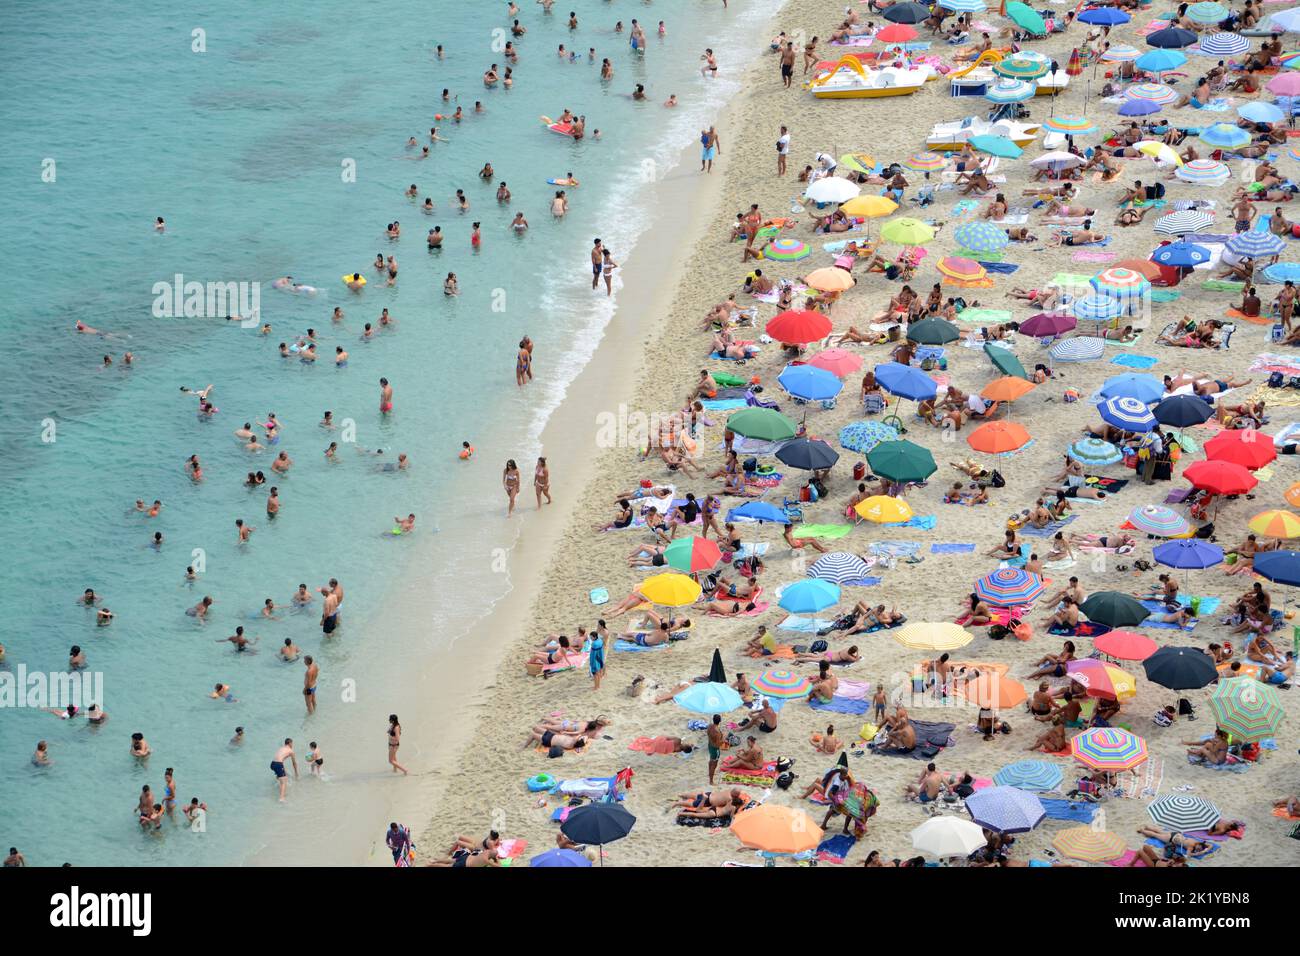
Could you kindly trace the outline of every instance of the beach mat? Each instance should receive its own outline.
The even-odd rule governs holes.
[[[1084,801],[1077,801],[1065,799],[1056,799],[1039,797],[1048,818],[1083,824],[1091,823],[1097,810],[1097,805]]]
[[[923,750],[928,747],[944,748],[953,745],[952,733],[955,729],[955,724],[912,720],[911,723],[916,735],[916,746],[905,752],[869,745],[873,753],[882,756],[901,757],[920,760],[930,760],[934,757],[924,755]]]
[[[1036,528],[1031,525],[1022,527],[1016,530],[1023,536],[1041,538],[1049,538],[1076,519],[1077,515],[1069,515],[1065,518],[1050,523],[1042,528]]]
[[[1110,363],[1140,370],[1146,370],[1154,366],[1158,363],[1159,359],[1155,357],[1127,353],[1114,356]]]
[[[867,713],[871,706],[869,701],[862,699],[840,697],[836,695],[829,702],[825,702],[809,698],[809,703],[812,709],[840,713],[860,715]]]
[[[853,529],[853,525],[835,524],[810,524],[800,526],[797,531],[796,537],[826,539],[837,539],[848,535]]]
[[[931,545],[931,553],[936,555],[953,554],[967,554],[975,552],[976,544],[970,543],[936,543]]]
[[[839,863],[843,862],[856,843],[856,836],[841,833],[830,837],[822,841],[816,849],[817,860],[824,862]]]

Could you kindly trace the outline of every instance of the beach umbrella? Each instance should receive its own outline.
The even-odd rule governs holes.
[[[1239,116],[1252,122],[1270,124],[1281,122],[1285,117],[1283,111],[1275,105],[1258,101],[1253,101],[1237,108]]]
[[[914,513],[909,505],[903,500],[893,496],[875,495],[858,502],[854,507],[855,513],[866,520],[882,524],[902,523],[911,519]]]
[[[732,833],[746,847],[774,854],[797,854],[815,849],[822,840],[823,831],[803,810],[772,803],[764,803],[737,814],[730,828]]]
[[[822,369],[809,365],[789,365],[778,375],[778,382],[790,395],[809,401],[823,401],[828,400],[839,394],[843,387],[843,382],[833,374]]]
[[[783,510],[768,502],[758,501],[751,501],[729,511],[726,517],[727,522],[739,519],[761,522],[774,522],[784,524],[789,522],[789,518]]]
[[[971,259],[954,256],[948,256],[939,260],[936,267],[942,276],[962,282],[976,282],[986,279],[988,275],[987,271],[981,263]]]
[[[734,412],[727,420],[726,427],[735,434],[752,439],[771,442],[787,440],[795,436],[797,429],[793,421],[774,409],[751,407]]]
[[[882,227],[880,235],[886,241],[906,246],[917,246],[922,245],[934,239],[935,231],[933,227],[922,221],[911,217],[903,217],[891,221]]]
[[[1211,543],[1194,539],[1184,539],[1166,542],[1153,548],[1153,557],[1158,563],[1174,568],[1192,570],[1200,570],[1222,563],[1224,556],[1222,548]]]
[[[655,604],[670,607],[678,607],[690,605],[700,597],[701,585],[686,574],[672,572],[658,574],[645,579],[637,589],[647,600]]]
[[[859,556],[846,552],[832,552],[820,556],[809,568],[807,572],[808,576],[841,585],[870,576],[872,566]]]
[[[1004,10],[1006,16],[1022,29],[1036,36],[1046,36],[1048,31],[1043,17],[1026,4],[1017,0],[1005,3]]]
[[[1275,32],[1300,32],[1300,8],[1294,8],[1272,14],[1269,19],[1267,28]]]
[[[1152,254],[1152,261],[1157,264],[1182,268],[1191,268],[1210,261],[1212,257],[1211,251],[1202,246],[1181,239],[1156,249]],[[1186,168],[1190,168],[1194,164],[1189,164]],[[1203,162],[1197,159],[1196,163]],[[1184,170],[1180,169],[1179,174]]]
[[[1221,148],[1233,148],[1248,144],[1251,140],[1250,134],[1245,130],[1229,123],[1217,123],[1207,127],[1200,133],[1198,138],[1209,145]]]
[[[1037,338],[1052,338],[1073,330],[1077,327],[1077,319],[1071,314],[1055,312],[1053,313],[1039,313],[1020,323],[1018,331],[1027,336]]]
[[[1165,28],[1147,36],[1146,41],[1149,46],[1166,49],[1187,47],[1196,43],[1198,38],[1194,32],[1180,28]]]
[[[1165,49],[1155,49],[1142,54],[1135,62],[1135,67],[1150,73],[1161,73],[1176,69],[1187,62],[1187,56],[1177,50]]]
[[[991,421],[981,425],[967,437],[968,444],[976,451],[987,454],[1001,455],[1008,454],[1028,445],[1032,440],[1025,428],[1017,423],[1005,421]]]
[[[1300,516],[1282,510],[1275,509],[1262,512],[1251,519],[1248,524],[1249,529],[1256,534],[1282,539],[1289,539],[1300,537]]]
[[[987,9],[986,5],[983,0],[938,0],[938,6],[956,13],[975,13],[982,12]]]
[[[1012,158],[1019,157],[1023,151],[1016,143],[1005,137],[988,134],[984,134],[970,137],[967,141],[974,150],[1005,158]]]
[[[1180,155],[1168,145],[1161,141],[1138,141],[1135,147],[1141,154],[1151,157],[1157,162],[1181,167],[1184,163]]]
[[[815,181],[807,187],[804,193],[804,197],[818,203],[843,203],[859,195],[861,187],[857,184],[845,178],[833,176],[826,176]]]
[[[1229,739],[1234,742],[1254,742],[1275,737],[1285,716],[1275,687],[1250,677],[1222,678],[1211,694],[1209,703],[1218,727],[1229,734]]]
[[[1067,450],[1068,456],[1086,465],[1094,467],[1104,467],[1121,461],[1123,456],[1116,446],[1100,439],[1088,438],[1074,442]]]
[[[1242,465],[1225,461],[1206,460],[1193,463],[1184,469],[1183,477],[1192,483],[1193,487],[1206,490],[1216,495],[1235,495],[1247,493],[1258,484],[1258,480]]]
[[[946,622],[917,622],[904,624],[901,628],[890,629],[890,633],[899,645],[915,650],[938,651],[954,650],[963,647],[973,639],[974,635],[954,623]]]
[[[815,613],[838,603],[841,596],[841,589],[837,584],[818,578],[806,578],[794,582],[783,589],[779,603],[782,608],[792,613]]]
[[[1028,693],[1021,683],[1004,675],[991,672],[981,672],[977,677],[962,681],[959,687],[959,691],[963,697],[980,708],[995,710],[1014,708],[1028,700]]]
[[[1028,374],[1019,360],[1012,351],[1006,347],[992,343],[985,343],[983,350],[997,370],[1004,375],[1015,376],[1028,379]]]
[[[1006,608],[1032,604],[1047,589],[1040,575],[1017,568],[1000,568],[976,580],[973,592],[982,600],[991,605]]]
[[[1293,550],[1278,550],[1259,553],[1255,555],[1252,565],[1254,573],[1276,583],[1292,586],[1300,586],[1300,552]]]
[[[1205,830],[1217,823],[1222,814],[1215,805],[1206,798],[1183,793],[1171,793],[1153,800],[1147,807],[1148,814],[1156,825],[1171,832],[1181,832],[1197,830]]]
[[[863,174],[870,174],[874,172],[876,164],[874,158],[868,154],[860,152],[843,153],[838,160],[838,165]]]
[[[1118,398],[1125,397],[1134,399],[1148,405],[1158,402],[1164,393],[1164,386],[1161,380],[1152,375],[1140,373],[1126,373],[1113,376],[1105,380],[1100,390],[1101,396],[1105,398]]]
[[[855,353],[841,348],[830,348],[816,354],[808,361],[808,365],[821,369],[842,378],[861,369],[862,365],[862,358]]]
[[[834,267],[823,267],[808,273],[804,281],[808,286],[821,292],[842,292],[852,287],[856,282],[847,271]]]
[[[934,398],[937,392],[937,386],[934,380],[920,369],[894,362],[888,362],[875,366],[874,371],[877,383],[887,392],[900,397],[918,401]]]
[[[910,169],[918,171],[931,172],[942,170],[947,165],[947,160],[940,154],[929,151],[925,151],[911,155],[901,164]]]
[[[1089,320],[1099,322],[1108,321],[1117,317],[1123,312],[1123,307],[1118,300],[1105,295],[1093,294],[1075,300],[1070,308],[1077,319]],[[1101,353],[1099,352],[1091,357],[1099,357]]]
[[[974,822],[988,830],[1001,833],[1018,833],[1031,831],[1046,817],[1045,809],[1037,796],[1015,787],[995,786],[977,791],[965,799],[966,808]]]
[[[1226,164],[1212,159],[1197,159],[1180,166],[1175,172],[1175,176],[1182,181],[1195,185],[1220,186],[1227,182],[1232,173]],[[1189,264],[1196,265],[1209,260],[1208,251],[1206,257],[1195,261]],[[1154,261],[1165,261],[1158,259]]]
[[[879,30],[876,34],[876,39],[883,43],[893,44],[898,43],[905,43],[916,39],[918,35],[917,31],[909,25],[896,23]]]
[[[1216,2],[1204,1],[1191,4],[1186,11],[1188,18],[1194,22],[1204,24],[1213,24],[1221,22],[1229,16],[1230,12],[1226,7]]]
[[[968,820],[951,816],[934,816],[911,831],[912,847],[920,853],[938,858],[957,857],[966,857],[987,843],[984,831],[980,826]]]
[[[1285,500],[1290,504],[1296,507],[1300,507],[1300,482],[1296,482],[1290,486],[1284,494]]]
[[[1013,376],[1002,376],[989,383],[980,393],[985,400],[1000,402],[1013,402],[1036,388],[1035,384],[1021,378]],[[997,422],[991,422],[987,425],[1000,425],[1005,423]],[[1024,438],[1028,442],[1029,436],[1025,433]]]
[[[927,449],[906,440],[900,440],[878,444],[867,456],[868,463],[874,473],[891,481],[902,483],[924,481],[938,469],[931,452]]]
[[[1155,232],[1166,235],[1181,235],[1195,233],[1214,225],[1214,216],[1196,209],[1189,209],[1168,214],[1157,219],[1154,225]]]
[[[1223,461],[1237,464],[1251,471],[1257,470],[1275,460],[1277,456],[1273,441],[1270,436],[1264,435],[1253,429],[1221,430],[1217,435],[1204,443],[1203,447],[1207,459],[1215,461]]]
[[[1199,396],[1189,395],[1175,395],[1162,399],[1153,410],[1153,415],[1160,424],[1180,428],[1201,424],[1214,415],[1213,408]]]
[[[1049,353],[1056,362],[1076,362],[1096,360],[1104,354],[1105,340],[1100,338],[1083,336],[1077,336],[1063,339],[1051,346]]]
[[[831,468],[839,459],[838,453],[823,440],[803,437],[788,442],[776,451],[775,457],[785,465],[800,470],[813,471]]]
[[[1043,57],[1034,57],[1025,52],[1011,54],[993,65],[992,70],[998,77],[1014,80],[1033,80],[1043,76],[1050,72],[1050,61]]]
[[[1100,591],[1092,594],[1078,606],[1090,621],[1114,628],[1134,626],[1142,623],[1149,615],[1149,611],[1135,598],[1128,594],[1116,591]]]
[[[1067,662],[1067,672],[1073,680],[1084,686],[1089,696],[1123,700],[1131,699],[1136,693],[1136,682],[1134,677],[1121,669],[1094,659],[1087,658]]]
[[[1190,528],[1188,521],[1172,509],[1157,505],[1148,505],[1133,509],[1127,521],[1137,530],[1153,536],[1169,538],[1185,534]]]
[[[626,837],[636,823],[636,817],[620,804],[607,802],[595,802],[572,808],[559,828],[569,839],[578,844],[594,844],[600,847]],[[603,851],[601,857],[603,867]]]
[[[1022,102],[1034,97],[1037,89],[1033,83],[1003,78],[986,88],[985,98],[992,103],[1001,104]]]
[[[768,670],[750,682],[753,688],[765,696],[781,700],[800,699],[808,696],[812,685],[808,678],[785,670]]]
[[[1250,48],[1250,42],[1244,37],[1232,32],[1219,32],[1201,39],[1198,44],[1189,51],[1200,55],[1218,57],[1232,57],[1247,52]]]
[[[1010,243],[1005,231],[984,220],[975,220],[958,226],[953,235],[955,241],[964,249],[978,253],[998,253]]]
[[[1114,26],[1130,22],[1131,18],[1128,14],[1110,7],[1095,7],[1084,10],[1077,18],[1078,22],[1102,26]]]
[[[1096,727],[1078,734],[1070,742],[1070,753],[1077,760],[1092,770],[1117,771],[1131,770],[1147,760],[1148,752],[1146,741],[1134,734],[1119,727]]]
[[[1089,826],[1079,826],[1060,831],[1053,839],[1053,844],[1063,856],[1087,862],[1100,863],[1115,860],[1124,855],[1127,843],[1123,837],[1113,832],[1095,829]]]
[[[693,683],[686,689],[676,694],[673,699],[678,705],[691,712],[711,714],[733,710],[741,707],[744,703],[739,693],[733,688],[729,686],[719,650],[715,648],[707,681]]]
[[[1134,84],[1124,91],[1124,97],[1129,100],[1138,100],[1150,102],[1163,106],[1171,104],[1178,99],[1178,94],[1170,87],[1162,83],[1148,83]]]
[[[1132,46],[1121,44],[1114,44],[1100,56],[1100,60],[1106,62],[1132,62],[1137,60],[1143,52]]]
[[[931,10],[925,5],[914,2],[900,2],[892,4],[884,10],[883,15],[885,19],[895,23],[918,24],[929,18]]]
[[[1061,169],[1071,168],[1082,164],[1084,160],[1076,154],[1060,150],[1056,150],[1041,155],[1030,161],[1030,166],[1037,168],[1050,167]]]
[[[993,778],[995,784],[999,786],[1013,787],[1029,791],[1054,791],[1063,779],[1063,773],[1059,765],[1043,760],[1025,759],[1008,764],[997,771]]]
[[[1272,78],[1265,86],[1268,91],[1280,96],[1294,96],[1300,93],[1300,73],[1282,73]]]
[[[571,849],[563,848],[555,848],[540,854],[530,859],[528,867],[553,868],[571,867],[569,868],[592,867],[591,861],[581,853]]]
[[[842,204],[839,210],[848,216],[871,218],[878,218],[892,214],[898,209],[898,204],[888,197],[877,195],[860,195]]]
[[[781,237],[773,240],[762,249],[762,258],[778,261],[798,261],[811,255],[811,248],[801,240],[788,237]]]
[[[1280,237],[1266,231],[1248,230],[1234,234],[1226,243],[1227,250],[1244,258],[1256,258],[1264,256],[1276,255],[1286,249],[1287,243]]]
[[[1077,47],[1072,49],[1065,71],[1068,77],[1076,77],[1080,75],[1084,72],[1084,67],[1081,55]]]
[[[865,454],[881,443],[898,439],[898,432],[896,428],[879,421],[868,420],[852,423],[841,429],[838,438],[840,445],[847,450]]]
[[[1098,406],[1100,417],[1109,424],[1131,432],[1148,432],[1157,426],[1157,422],[1149,410],[1146,403],[1133,398],[1109,398]]]
[[[1271,264],[1264,269],[1264,276],[1269,280],[1280,284],[1288,280],[1295,282],[1300,282],[1300,263],[1285,262]]]
[[[1084,116],[1069,114],[1063,114],[1045,119],[1041,125],[1047,130],[1073,136],[1092,134],[1098,131],[1096,124]]]
[[[1157,684],[1173,690],[1194,689],[1202,687],[1220,678],[1213,659],[1199,648],[1187,647],[1165,646],[1160,648],[1142,662],[1147,678]]]
[[[1095,649],[1113,658],[1124,660],[1143,661],[1152,656],[1159,647],[1154,640],[1136,632],[1120,630],[1112,630],[1094,638],[1093,643]]]
[[[950,321],[934,316],[909,325],[906,336],[907,340],[927,345],[943,345],[961,338],[961,333]]]
[[[666,565],[687,574],[709,570],[716,566],[721,559],[721,553],[718,545],[710,539],[694,536],[674,540],[665,548],[663,555]]]
[[[768,321],[764,331],[776,342],[794,344],[806,344],[826,338],[832,330],[831,320],[822,313],[809,310],[789,310],[780,313]]]
[[[1161,111],[1161,105],[1151,100],[1125,100],[1118,109],[1118,115],[1126,117],[1150,115]]]

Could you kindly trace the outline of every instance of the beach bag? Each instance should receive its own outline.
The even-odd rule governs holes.
[[[998,470],[994,469],[991,473],[990,477],[990,481],[993,487],[998,488],[1005,487],[1006,482],[1005,479]]]
[[[1031,639],[1033,635],[1032,625],[1029,622],[1021,620],[1014,623],[1012,627],[1012,632],[1017,639],[1021,641],[1027,641]]]
[[[827,641],[823,639],[819,639],[812,642],[810,646],[809,653],[824,653],[829,649],[829,645]]]
[[[1272,372],[1269,376],[1267,382],[1267,386],[1273,388],[1278,388],[1283,387],[1284,381],[1284,375],[1280,372]]]
[[[1194,537],[1198,539],[1209,539],[1214,535],[1215,527],[1213,522],[1210,522],[1195,531]]]
[[[1194,716],[1194,712],[1192,704],[1190,700],[1186,698],[1179,698],[1177,706],[1179,716],[1185,716],[1190,717]]]
[[[775,782],[778,788],[784,790],[788,790],[791,786],[797,774],[788,771],[778,775]]]
[[[758,468],[757,458],[751,457],[744,460],[742,464],[742,470],[747,474],[752,474],[756,472]]]
[[[788,772],[792,769],[794,761],[792,758],[778,757],[775,762],[775,768],[778,774],[783,774]]]

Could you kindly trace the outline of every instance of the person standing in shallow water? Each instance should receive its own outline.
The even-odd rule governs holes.
[[[539,457],[536,464],[534,482],[537,501],[537,507],[540,511],[542,504],[542,497],[545,496],[547,505],[553,502],[549,491],[550,477],[546,457]]]
[[[520,474],[515,460],[511,459],[506,462],[503,472],[503,486],[508,497],[509,503],[507,517],[512,516],[520,486]]]
[[[397,761],[397,756],[401,743],[401,737],[402,729],[397,715],[392,713],[389,717],[389,726],[387,731],[388,739],[388,761],[394,772],[400,772],[404,775],[408,774],[407,769]]]

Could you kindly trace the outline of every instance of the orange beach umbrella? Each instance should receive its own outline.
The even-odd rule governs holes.
[[[1002,454],[1022,448],[1032,440],[1025,428],[1017,423],[1006,421],[992,421],[982,425],[969,435],[967,439],[968,443],[974,450],[989,454]]]

